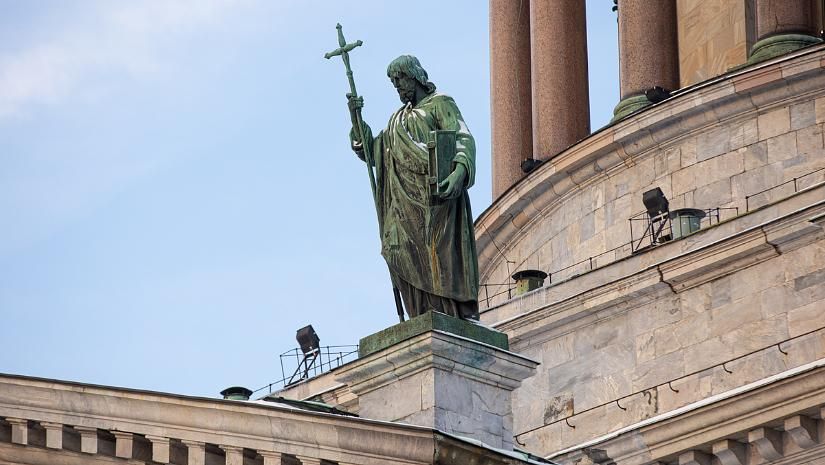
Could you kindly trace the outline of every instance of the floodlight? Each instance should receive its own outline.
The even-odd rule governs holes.
[[[303,354],[307,354],[316,350],[319,349],[319,338],[312,325],[308,325],[296,331],[296,339],[300,347]]]
[[[666,213],[669,207],[669,203],[667,199],[660,188],[657,187],[643,193],[643,203],[647,210],[647,212],[651,218]]]

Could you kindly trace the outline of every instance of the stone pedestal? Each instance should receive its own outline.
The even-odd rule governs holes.
[[[341,368],[335,379],[348,385],[359,401],[359,415],[365,418],[401,422],[434,428],[449,434],[475,439],[497,448],[513,450],[511,393],[522,381],[533,374],[538,363],[507,350],[506,335],[478,325],[436,313],[428,313],[361,340],[360,359]]]
[[[653,103],[644,93],[655,87],[660,87],[667,91],[679,89],[679,66],[676,5],[675,1],[656,2],[652,3],[648,0],[621,0],[618,5],[621,100],[614,110],[614,121]]]
[[[590,133],[589,100],[585,0],[530,0],[532,105],[533,143],[533,158],[538,159],[551,158]]]
[[[490,55],[492,146],[492,189],[494,200],[525,176],[520,166],[523,160],[532,158],[532,134],[530,36],[530,1],[490,0]]]
[[[819,10],[815,5],[815,0],[756,0],[757,35],[758,39],[752,48],[748,63],[755,63],[788,53],[795,50],[822,42],[818,35],[818,22],[815,18],[815,12]]]

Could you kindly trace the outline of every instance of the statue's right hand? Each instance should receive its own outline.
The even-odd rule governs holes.
[[[355,97],[350,93],[346,94],[348,101],[348,105],[350,112],[354,113],[364,107],[364,102],[363,97]]]
[[[365,160],[364,148],[363,143],[357,135],[356,131],[352,128],[350,131],[350,140],[352,149],[361,160]]]

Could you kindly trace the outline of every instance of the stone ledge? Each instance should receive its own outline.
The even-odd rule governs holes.
[[[346,384],[352,392],[359,396],[365,393],[382,387],[432,366],[464,376],[481,382],[510,390],[515,389],[523,379],[530,375],[538,363],[525,357],[476,340],[437,330],[428,330],[344,366],[336,374],[336,380]]]
[[[390,327],[361,339],[359,343],[359,357],[365,357],[399,343],[430,331],[442,331],[486,344],[505,350],[509,349],[507,335],[498,331],[473,323],[436,312],[427,312],[427,313]]]
[[[588,442],[551,454],[547,458],[565,465],[577,463],[591,451],[600,451],[610,459],[609,463],[621,465],[641,465],[673,462],[681,454],[688,451],[700,450],[712,453],[710,445],[726,439],[741,440],[743,432],[751,431],[769,424],[774,425],[783,419],[804,412],[819,412],[825,401],[825,360],[814,362],[690,405],[618,430]],[[784,463],[804,463],[786,455]],[[825,450],[821,449],[813,455],[825,457]],[[607,463],[597,458],[591,463]]]
[[[825,202],[821,201],[825,185],[818,185],[780,202],[697,233],[691,243],[672,242],[645,254],[634,255],[573,279],[534,291],[519,299],[514,299],[482,313],[482,318],[497,329],[509,333],[511,344],[517,347],[528,338],[534,344],[593,321],[627,310],[631,301],[635,304],[660,296],[664,293],[677,293],[733,271],[740,266],[765,260],[822,238],[823,229],[810,221],[825,212]]]

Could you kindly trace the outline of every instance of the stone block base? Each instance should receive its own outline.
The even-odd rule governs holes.
[[[538,363],[490,344],[439,330],[431,329],[377,351],[341,368],[335,379],[349,385],[351,391],[358,397],[360,417],[389,421],[397,421],[434,428],[446,433],[475,439],[497,448],[513,450],[511,392],[525,379],[533,374]],[[480,326],[481,331],[496,332]],[[436,318],[452,318],[441,315]]]

